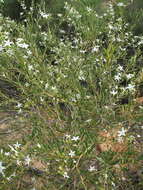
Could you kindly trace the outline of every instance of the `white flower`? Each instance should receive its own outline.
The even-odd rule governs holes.
[[[118,131],[118,137],[125,136],[126,135],[126,131],[128,130],[126,130],[122,127],[120,131]]]
[[[22,161],[18,160],[16,161],[17,165],[20,165],[22,163],[20,162]]]
[[[16,149],[20,147],[22,145],[17,142],[18,143],[14,144],[14,146]]]
[[[84,122],[89,123],[92,121],[92,120],[93,119],[89,119]]]
[[[30,155],[26,156],[25,160],[25,164],[28,165],[29,165],[29,164],[31,160],[32,159],[28,156]]]
[[[37,147],[40,148],[41,148],[41,146],[38,142]]]
[[[79,50],[81,51],[79,52],[84,54],[86,51],[84,50]]]
[[[79,136],[73,136],[71,140],[74,141],[78,141],[79,140]]]
[[[4,46],[9,46],[14,43],[8,40],[7,42],[6,40]]]
[[[2,48],[4,47],[0,46],[0,52],[4,49]]]
[[[40,101],[43,102],[44,102],[44,98],[42,97],[40,97]]]
[[[40,12],[40,14],[42,17],[47,19],[47,18],[51,16],[50,14],[47,14],[43,12]]]
[[[117,75],[115,75],[114,79],[118,81],[121,79],[121,75],[119,74]]]
[[[122,2],[120,2],[116,4],[118,5],[116,6],[121,7],[125,7],[126,5]]]
[[[131,79],[134,75],[132,74],[128,74],[126,75],[127,79]]]
[[[129,84],[126,88],[126,89],[131,90],[135,90],[135,85]]]
[[[87,11],[90,12],[92,12],[92,9],[89,7],[87,7]]]
[[[122,38],[121,40],[118,36],[118,38],[116,38],[117,42],[122,42]]]
[[[30,71],[34,69],[32,65],[28,65],[29,72]]]
[[[5,152],[5,154],[4,152],[5,156],[9,156],[10,154],[10,152]]]
[[[57,15],[58,17],[62,17],[62,14],[58,13]]]
[[[71,137],[72,136],[67,134],[65,135],[66,139],[70,139]]]
[[[24,43],[20,44],[20,43],[17,44],[18,46],[19,47],[27,49],[29,46],[28,44]]]
[[[75,155],[75,151],[70,150],[69,156],[74,157]]]
[[[96,170],[95,166],[90,166],[88,170],[88,171],[93,172],[91,171],[96,171]]]
[[[45,89],[48,89],[49,85],[47,82],[45,85]]]
[[[28,55],[31,55],[32,53],[29,49],[27,52]]]
[[[99,50],[99,46],[95,46],[94,48],[93,46],[92,52],[98,52]]]
[[[2,175],[3,173],[4,175],[3,170],[7,169],[3,166],[2,167],[2,162],[0,162],[0,172]]]
[[[139,45],[143,44],[143,39],[140,39],[142,40],[138,42],[138,46]]]
[[[22,106],[21,102],[20,104],[19,102],[16,107],[19,108],[23,107]]]
[[[112,24],[108,24],[109,29],[111,30],[115,29],[114,28]]]
[[[119,65],[118,68],[121,72],[122,71],[124,70],[123,67],[123,66]]]
[[[63,177],[65,178],[69,178],[68,174],[66,173],[68,172],[64,172]]]
[[[27,88],[30,84],[26,82],[25,85]]]
[[[113,96],[117,94],[118,92],[114,90],[113,90],[110,92]]]

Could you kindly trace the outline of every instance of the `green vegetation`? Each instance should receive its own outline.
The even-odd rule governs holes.
[[[143,42],[142,29],[137,33],[137,25],[133,25],[127,17],[127,10],[134,5],[127,1],[120,1],[109,3],[99,1],[87,0],[58,1],[53,5],[52,0],[47,3],[25,5],[23,1],[18,1],[22,11],[18,13],[19,18],[8,15],[9,11],[3,12],[7,9],[5,2],[0,1],[1,12],[0,19],[0,190],[115,190],[143,190],[143,156],[142,151],[143,145],[142,141],[143,135],[143,92],[142,88],[143,80]],[[139,9],[141,19],[143,9]]]

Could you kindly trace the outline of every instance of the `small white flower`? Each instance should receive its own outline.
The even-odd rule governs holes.
[[[31,55],[32,53],[29,49],[27,52],[28,55]]]
[[[5,154],[4,152],[5,156],[9,156],[10,154],[10,152],[5,152]]]
[[[143,39],[140,39],[142,40],[138,42],[138,46],[139,45],[143,44]]]
[[[132,91],[133,90],[135,90],[135,85],[131,84],[130,84],[125,88]]]
[[[43,102],[44,102],[44,98],[42,97],[40,97],[40,101]]]
[[[89,123],[92,121],[92,120],[93,119],[89,119],[84,122]]]
[[[30,84],[26,82],[25,85],[27,88]]]
[[[40,148],[41,148],[41,146],[38,142],[37,147]]]
[[[62,30],[62,29],[58,31],[62,34],[66,33],[65,32],[65,30]]]
[[[11,180],[11,176],[9,177],[5,178],[9,181]]]
[[[3,166],[2,167],[2,162],[0,160],[0,173],[4,175],[3,170],[7,169]]]
[[[28,70],[30,71],[34,69],[34,67],[32,65],[28,65]]]
[[[65,178],[69,178],[68,174],[66,173],[68,172],[64,172],[63,177]]]
[[[43,12],[40,12],[40,14],[42,17],[47,19],[47,18],[51,16],[50,14],[47,14]]]
[[[93,172],[91,171],[96,171],[96,170],[95,166],[90,166],[88,170],[88,171]]]
[[[117,75],[116,76],[115,74],[114,79],[118,81],[121,79],[121,75],[119,74]]]
[[[0,46],[0,52],[4,49],[2,48],[4,47]]]
[[[77,163],[77,161],[75,160],[73,160],[73,163]]]
[[[20,104],[19,102],[16,107],[19,108],[23,107],[22,106],[21,102]]]
[[[14,146],[16,149],[20,147],[22,145],[17,142],[18,143],[14,144]]]
[[[108,26],[110,30],[113,30],[114,28],[115,27],[111,24],[108,25]]]
[[[113,96],[117,94],[118,92],[114,90],[113,90],[110,92]]]
[[[84,50],[79,50],[81,51],[79,52],[84,54],[86,51]]]
[[[58,13],[57,15],[58,17],[62,17],[62,14]]]
[[[24,43],[20,44],[20,43],[17,44],[18,46],[19,47],[27,49],[29,46],[28,44]]]
[[[8,41],[5,42],[4,46],[10,46],[14,43],[12,42],[8,40]]]
[[[71,137],[72,136],[67,134],[65,135],[66,139],[70,139]]]
[[[78,141],[79,140],[79,136],[73,136],[71,140],[74,141]]]
[[[92,52],[95,53],[93,52],[98,52],[99,50],[99,46],[95,46],[94,48],[93,46]]]
[[[122,127],[120,131],[118,131],[118,137],[125,136],[127,131],[127,130]]]
[[[69,156],[74,157],[75,155],[75,151],[70,150]]]
[[[17,165],[21,165],[21,161],[19,160],[16,161]]]
[[[92,12],[92,9],[89,7],[87,7],[87,11],[90,12]]]
[[[26,156],[25,160],[25,164],[28,165],[30,164],[31,160],[32,159],[28,156],[30,155]]]
[[[123,69],[124,71],[123,66],[119,65],[118,68],[118,70],[123,71]]]
[[[126,5],[122,2],[120,2],[116,4],[118,5],[116,6],[121,7],[125,7]]]
[[[47,82],[45,85],[45,89],[48,89],[49,85]]]
[[[131,79],[134,75],[132,74],[128,74],[126,75],[127,79]]]

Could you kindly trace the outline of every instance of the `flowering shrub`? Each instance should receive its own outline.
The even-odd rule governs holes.
[[[1,188],[4,189],[66,189],[117,189],[142,189],[142,146],[141,142],[142,134],[142,106],[136,103],[137,98],[142,97],[141,85],[143,80],[142,73],[142,53],[143,37],[134,35],[122,14],[129,2],[126,4],[122,1],[116,3],[107,3],[106,8],[101,15],[98,12],[95,3],[92,2],[72,0],[73,1],[63,1],[64,5],[59,12],[49,11],[44,4],[38,5],[35,18],[33,13],[35,9],[31,6],[26,18],[20,22],[15,21],[7,17],[0,16],[0,107],[2,114],[6,109],[15,116],[8,115],[8,120],[0,119],[0,135],[2,135],[0,150],[0,168]],[[134,181],[133,171],[136,175],[138,182]],[[25,5],[22,0],[21,5],[24,9]]]

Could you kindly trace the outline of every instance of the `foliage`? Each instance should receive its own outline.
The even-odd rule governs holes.
[[[124,16],[126,4],[121,1],[114,3],[107,3],[99,14],[98,7],[102,7],[102,3],[98,1],[74,1],[56,1],[55,6],[51,3],[50,7],[43,3],[38,5],[32,4],[22,15],[26,15],[18,22],[8,17],[0,16],[0,104],[1,114],[5,111],[14,112],[13,121],[10,120],[9,125],[5,124],[8,130],[3,132],[2,126],[0,125],[1,144],[0,159],[0,175],[1,179],[0,186],[2,190],[28,189],[49,190],[59,189],[68,190],[73,189],[121,190],[142,189],[142,144],[140,144],[143,127],[142,120],[143,107],[134,101],[143,96],[141,88],[143,80],[142,51],[143,37],[135,35],[132,31],[130,26]],[[26,5],[20,2],[20,6],[25,9]]]

